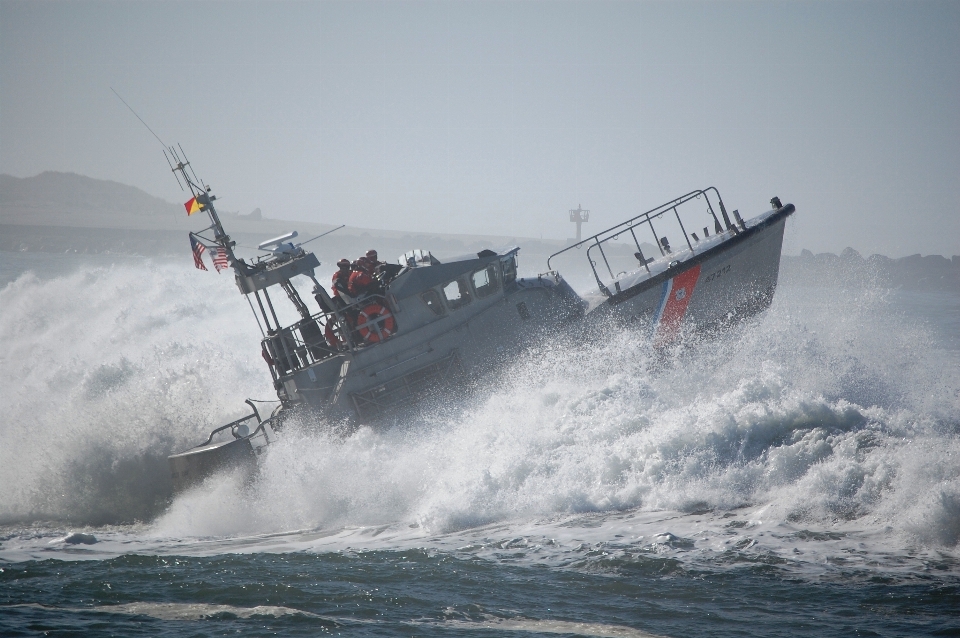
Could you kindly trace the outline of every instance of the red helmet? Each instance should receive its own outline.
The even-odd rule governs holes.
[[[345,268],[349,268],[351,264],[349,260],[345,258],[341,258],[337,263],[337,266],[342,269]]]
[[[366,258],[375,262],[378,261],[378,254],[376,250],[375,249],[371,249],[366,252],[365,256]]]
[[[369,259],[365,256],[359,257],[356,262],[356,265],[358,269],[369,272],[372,271],[375,266],[374,262]]]

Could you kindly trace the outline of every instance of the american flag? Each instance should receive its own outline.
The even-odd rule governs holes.
[[[227,255],[225,248],[221,247],[212,249],[213,262],[215,267],[218,272],[229,267]]]
[[[204,264],[202,258],[202,254],[206,249],[204,245],[197,241],[195,237],[191,234],[190,237],[195,267],[204,271],[208,270]]]

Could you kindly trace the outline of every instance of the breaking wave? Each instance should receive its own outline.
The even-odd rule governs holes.
[[[172,489],[166,459],[169,452],[193,445],[221,419],[242,413],[246,396],[269,398],[260,367],[239,344],[255,343],[257,328],[241,298],[227,295],[225,278],[201,278],[179,267],[145,262],[123,267],[85,268],[65,276],[42,280],[29,271],[0,290],[0,342],[4,343],[0,372],[4,409],[0,455],[0,481],[5,486],[0,501],[0,522],[54,520],[93,524],[129,522],[151,518],[165,506]]]
[[[213,427],[245,412],[244,397],[270,398],[269,377],[256,351],[257,328],[247,306],[226,280],[177,266],[145,262],[126,268],[87,269],[47,281],[27,273],[0,291],[4,413],[0,459],[0,520],[9,522],[47,519],[96,524],[148,520],[153,534],[169,537],[253,534],[288,530],[400,524],[440,534],[500,521],[537,520],[574,513],[667,510],[691,513],[763,505],[767,519],[822,525],[849,520],[930,546],[956,546],[960,536],[960,352],[942,347],[943,337],[878,289],[781,287],[771,311],[713,340],[681,344],[666,358],[653,353],[642,335],[627,333],[603,344],[546,345],[485,379],[468,405],[426,405],[417,418],[388,429],[360,428],[344,436],[305,424],[292,428],[264,455],[258,480],[248,486],[225,474],[171,501],[165,455],[197,443]]]

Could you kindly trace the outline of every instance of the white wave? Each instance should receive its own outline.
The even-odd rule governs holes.
[[[599,623],[587,623],[552,620],[541,620],[518,617],[512,618],[491,618],[479,621],[461,620],[449,620],[442,623],[421,622],[417,624],[438,626],[446,630],[463,630],[474,631],[480,629],[498,632],[523,632],[541,634],[560,634],[586,636],[598,638],[663,638],[651,633],[625,626]]]
[[[277,617],[296,615],[323,620],[325,625],[340,626],[339,622],[317,614],[282,606],[266,606],[243,607],[222,604],[190,603],[131,602],[127,603],[78,608],[60,607],[36,604],[5,605],[6,608],[24,608],[61,613],[66,612],[84,614],[99,613],[149,617],[169,621],[192,621],[221,618],[227,616],[246,619],[260,616]]]
[[[200,603],[163,603],[138,601],[136,602],[80,608],[60,607],[32,603],[0,606],[7,609],[22,608],[56,613],[97,614],[110,614],[130,616],[144,616],[166,621],[214,621],[226,618],[243,618],[300,616],[317,620],[325,628],[360,626],[374,627],[382,622],[377,620],[350,618],[334,618],[288,607],[263,605],[251,607],[242,607],[233,605]],[[443,630],[490,630],[496,632],[522,632],[546,634],[572,634],[601,638],[657,638],[659,636],[625,626],[599,623],[590,623],[518,617],[502,618],[487,615],[482,620],[471,620],[450,619],[442,621],[411,620],[403,623],[409,626],[435,628]]]
[[[502,541],[496,534],[478,539],[471,532],[505,524],[504,537],[555,536],[566,516],[597,516],[607,542],[630,526],[622,516],[652,516],[637,547],[655,547],[650,538],[668,533],[693,545],[659,544],[677,551],[769,550],[794,556],[818,554],[795,537],[807,530],[837,530],[847,538],[892,539],[895,547],[954,547],[960,539],[960,354],[939,346],[935,332],[871,289],[822,291],[782,287],[771,311],[717,339],[680,345],[667,362],[654,355],[640,336],[625,333],[609,343],[568,348],[547,345],[488,379],[471,405],[427,407],[417,419],[383,431],[363,427],[344,437],[310,424],[288,430],[263,458],[258,481],[248,486],[227,473],[176,499],[136,537],[160,553],[173,541],[191,539],[194,552],[402,546],[430,541],[447,547],[473,537],[482,548]],[[239,415],[243,397],[268,397],[270,377],[257,356],[255,324],[231,285],[214,275],[149,262],[132,268],[91,270],[46,282],[25,275],[0,292],[0,338],[14,345],[1,367],[6,400],[3,437],[16,445],[0,449],[0,481],[13,488],[0,496],[0,519],[35,520],[42,517],[88,521],[147,518],[158,508],[149,484],[166,472],[165,454],[199,441],[211,427]],[[748,515],[767,536],[743,536],[724,515]],[[263,537],[291,530],[319,530],[300,537]],[[99,533],[95,554],[111,551],[110,539]],[[586,532],[580,530],[559,553],[568,552]],[[127,476],[126,488],[110,490]]]
[[[193,443],[223,418],[240,414],[246,396],[269,397],[270,384],[247,350],[235,346],[257,340],[257,327],[240,297],[230,294],[230,281],[168,265],[145,262],[128,267],[83,269],[68,276],[44,280],[26,273],[0,291],[0,343],[4,344],[0,368],[4,416],[0,430],[4,443],[0,448],[0,521],[50,519],[97,523],[149,518],[169,495],[169,473],[165,455]]]

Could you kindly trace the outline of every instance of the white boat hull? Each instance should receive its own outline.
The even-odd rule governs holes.
[[[746,223],[746,229],[698,252],[685,251],[666,263],[663,269],[623,276],[617,282],[621,290],[597,304],[587,316],[596,323],[606,323],[621,328],[626,325],[639,323],[649,327],[656,343],[665,344],[674,340],[682,330],[712,330],[753,315],[767,308],[772,302],[778,278],[781,252],[786,219],[794,210],[792,204]]]

